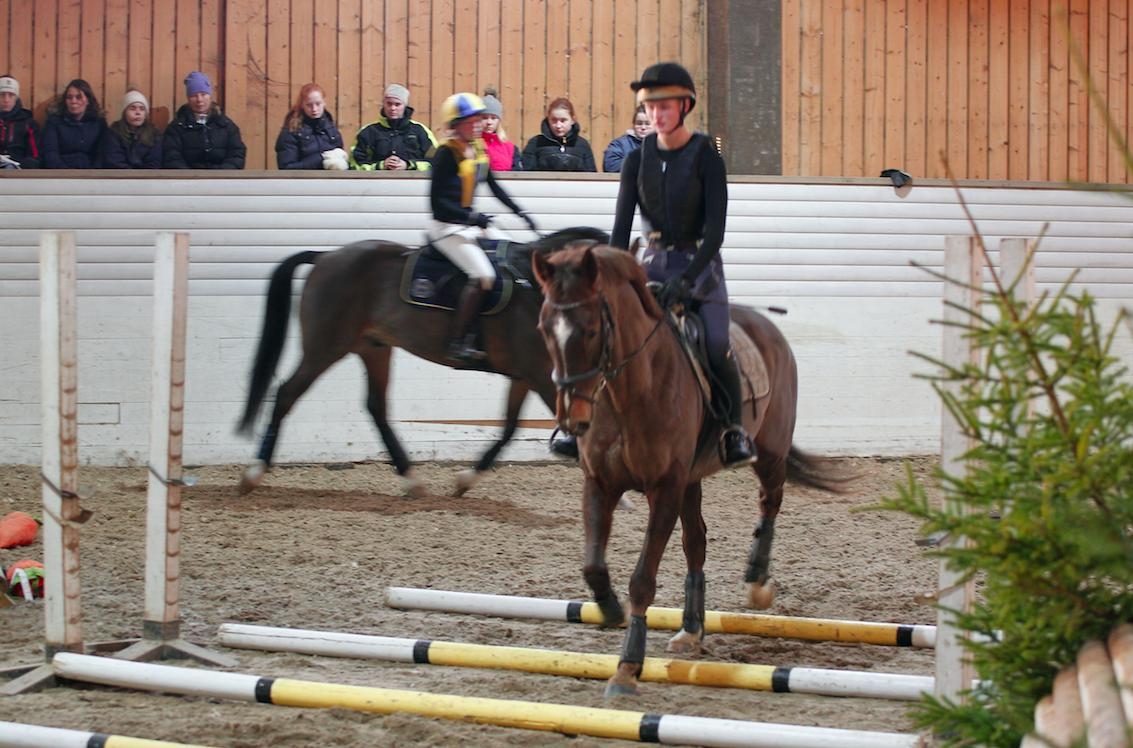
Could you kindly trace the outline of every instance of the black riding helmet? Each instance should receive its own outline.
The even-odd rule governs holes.
[[[638,103],[674,98],[689,100],[688,112],[692,110],[696,102],[695,86],[692,77],[684,67],[674,62],[664,62],[649,66],[642,74],[641,79],[630,84],[631,89],[636,92]]]

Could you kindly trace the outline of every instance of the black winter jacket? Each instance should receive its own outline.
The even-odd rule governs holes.
[[[527,171],[551,171],[596,172],[597,168],[591,147],[587,140],[580,136],[580,127],[577,122],[573,124],[567,135],[562,138],[558,138],[552,134],[549,124],[544,120],[541,126],[541,134],[530,138],[523,151],[523,168]]]
[[[396,154],[407,163],[410,170],[424,171],[430,169],[430,161],[437,146],[435,136],[425,125],[412,119],[414,108],[406,107],[403,117],[397,120],[388,120],[383,111],[379,119],[365,126],[359,131],[350,155],[358,170],[384,170],[382,162],[391,155]]]
[[[198,123],[195,115],[187,104],[180,107],[174,119],[166,128],[163,135],[163,168],[194,169],[243,169],[245,164],[246,147],[242,140],[239,128],[234,121],[222,114],[217,106],[213,106],[205,123]]]
[[[343,139],[330,113],[325,111],[323,116],[317,120],[313,120],[304,115],[300,126],[296,132],[289,131],[287,124],[290,114],[286,118],[275,145],[278,169],[318,170],[323,168],[322,152],[343,147]]]
[[[103,117],[91,111],[88,106],[88,112],[78,121],[68,114],[54,114],[49,116],[44,128],[42,143],[42,153],[41,166],[48,169],[87,169],[99,167],[101,140],[107,129],[107,125]]]
[[[122,169],[161,169],[163,153],[161,134],[157,133],[154,142],[148,146],[139,140],[136,132],[130,132],[124,137],[112,126],[107,131],[102,141],[101,156],[101,164],[103,168]]]
[[[0,112],[0,152],[19,163],[22,169],[38,168],[40,164],[40,138],[39,129],[31,111],[23,107],[21,101],[17,98],[15,106],[10,112]]]

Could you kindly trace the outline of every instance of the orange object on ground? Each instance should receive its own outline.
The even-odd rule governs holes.
[[[31,516],[23,512],[15,511],[0,518],[0,548],[8,548],[29,545],[34,542],[38,531],[39,523]]]

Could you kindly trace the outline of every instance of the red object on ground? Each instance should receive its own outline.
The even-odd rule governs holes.
[[[0,518],[0,548],[9,548],[28,545],[34,543],[38,530],[39,524],[34,518],[24,512],[14,511]]]
[[[17,571],[23,569],[28,579],[33,597],[44,597],[44,565],[37,561],[25,559],[14,563],[7,567],[5,574],[8,584],[9,590],[8,594],[19,597],[23,594],[21,582],[17,580]]]

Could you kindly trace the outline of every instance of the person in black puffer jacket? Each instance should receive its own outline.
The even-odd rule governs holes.
[[[39,146],[40,142],[38,126],[31,111],[23,107],[22,102],[19,97],[20,91],[18,80],[8,75],[2,75],[0,79],[0,168],[11,169],[23,169],[38,168],[40,155]]]
[[[122,117],[111,125],[102,140],[101,163],[103,168],[122,169],[159,169],[162,165],[162,135],[150,121],[148,99],[137,89],[129,89],[124,96],[121,107]]]
[[[224,115],[213,100],[211,83],[204,73],[195,70],[186,77],[185,82],[188,103],[181,106],[163,134],[163,164],[165,168],[186,169],[244,169],[247,148],[242,140],[239,128],[234,121]]]
[[[596,172],[597,168],[591,147],[587,140],[581,137],[573,105],[568,99],[560,97],[551,102],[541,126],[541,134],[530,138],[523,151],[522,157],[524,171],[538,171]]]
[[[345,170],[349,168],[348,155],[343,148],[343,140],[331,114],[325,108],[325,94],[317,83],[308,83],[301,88],[296,101],[287,115],[275,145],[278,169],[287,170]]]
[[[82,79],[75,79],[69,82],[63,93],[50,108],[42,140],[42,167],[49,169],[83,169],[98,168],[100,164],[99,150],[107,125],[97,98],[88,82]]]

